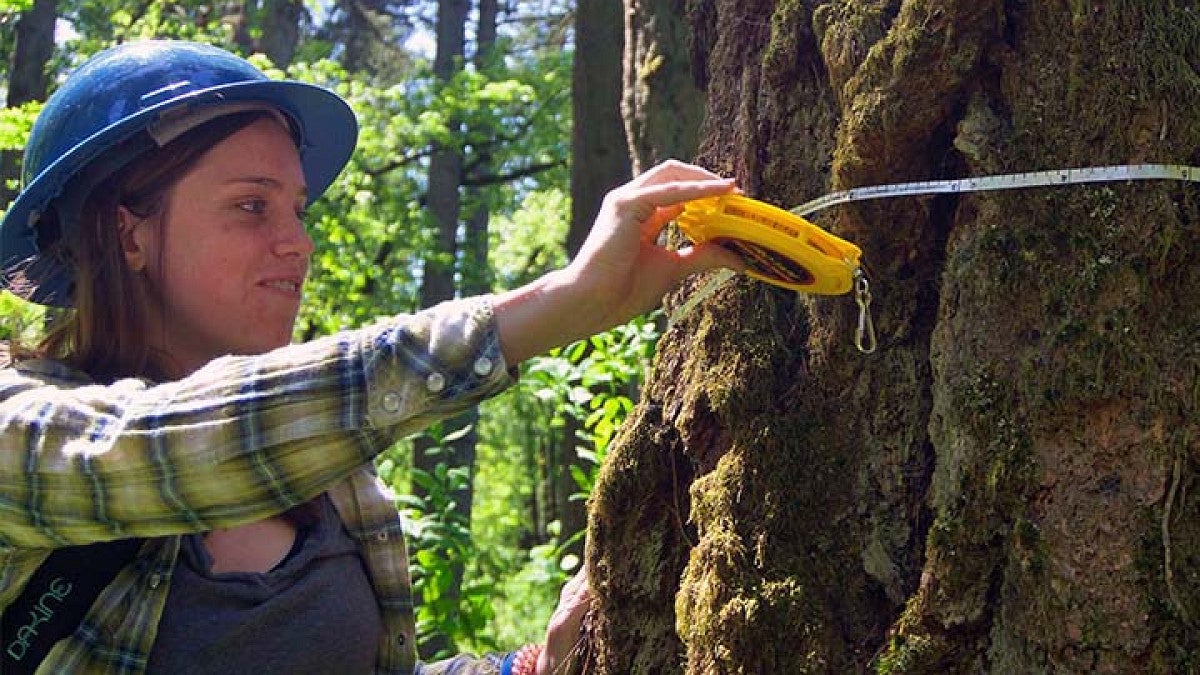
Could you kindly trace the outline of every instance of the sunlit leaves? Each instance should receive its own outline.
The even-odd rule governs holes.
[[[0,109],[0,150],[23,150],[34,120],[44,104],[40,102],[31,102],[17,107]]]
[[[339,71],[330,61],[298,65],[289,70],[288,76],[330,87],[349,101],[360,121],[359,144],[353,159],[322,200],[311,208],[310,226],[317,244],[307,301],[298,328],[301,336],[312,336],[363,323],[377,315],[416,310],[422,260],[428,260],[434,230],[423,205],[428,158],[435,147],[452,147],[464,152],[468,168],[475,155],[486,152],[496,172],[527,165],[536,157],[564,156],[567,143],[562,127],[538,128],[547,106],[532,83],[512,78],[495,79],[468,68],[445,85],[421,70],[404,82],[380,87]],[[507,250],[493,252],[504,272],[494,275],[502,286],[529,280],[531,270],[545,270],[561,262],[567,212],[560,197],[551,214],[546,198],[530,198],[538,186],[549,179],[562,186],[566,181],[565,163],[561,171],[544,177],[532,176],[512,184],[499,180],[471,198],[484,200],[498,229],[521,217],[524,228],[503,239]],[[529,215],[514,216],[523,204],[535,204],[542,227],[534,228]],[[535,82],[543,80],[536,69],[521,69],[521,76]],[[564,65],[556,60],[550,63],[555,69]]]
[[[459,584],[462,567],[479,553],[467,517],[456,508],[455,498],[472,480],[469,468],[449,466],[440,462],[432,472],[410,467],[408,473],[412,483],[420,487],[423,497],[407,494],[398,497],[397,502],[406,517],[406,532],[414,552],[412,563],[413,588],[420,600],[416,609],[418,632],[423,641],[434,635],[446,635],[452,644],[472,640],[479,644],[481,634],[494,615],[491,602],[495,591],[492,581],[480,579]],[[470,426],[443,434],[436,426],[432,435],[438,448],[471,430]],[[485,645],[494,650],[500,647],[483,640]]]
[[[46,308],[27,302],[6,291],[0,291],[0,342],[13,342],[28,347],[33,345],[39,337],[46,313]]]
[[[576,448],[578,456],[592,463],[594,468],[588,472],[573,466],[572,473],[584,497],[590,491],[595,479],[595,470],[603,459],[616,431],[632,409],[633,388],[639,383],[656,345],[658,330],[653,318],[643,317],[609,331],[530,360],[523,371],[522,389],[546,405],[548,412],[556,416],[570,416],[581,422],[584,431]]]
[[[567,262],[564,246],[570,214],[569,197],[560,189],[547,189],[528,193],[514,212],[492,219],[489,235],[491,239],[491,260],[494,278],[500,288],[512,288],[531,281],[544,273],[562,266]]]
[[[0,15],[14,15],[27,10],[33,5],[33,0],[0,0]]]

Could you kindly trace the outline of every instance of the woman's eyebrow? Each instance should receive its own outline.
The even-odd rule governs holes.
[[[269,176],[253,175],[247,175],[245,176],[235,176],[224,181],[226,185],[231,185],[245,183],[266,187],[277,190],[283,190],[283,183],[277,179]],[[298,193],[301,196],[307,196],[307,186],[302,186]]]

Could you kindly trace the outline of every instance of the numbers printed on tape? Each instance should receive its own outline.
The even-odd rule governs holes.
[[[891,197],[1004,190],[1104,182],[1116,182],[1142,180],[1172,180],[1200,182],[1200,167],[1168,164],[1136,164],[1062,169],[967,178],[878,185],[851,189],[828,194],[790,209],[791,213],[804,217],[833,205]]]

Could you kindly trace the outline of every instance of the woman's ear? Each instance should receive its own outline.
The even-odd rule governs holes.
[[[118,206],[118,234],[122,253],[129,268],[135,272],[140,272],[146,269],[149,256],[146,237],[148,228],[148,219],[137,216],[125,206]]]

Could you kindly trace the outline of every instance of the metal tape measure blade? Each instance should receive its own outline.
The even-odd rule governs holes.
[[[1135,164],[1061,169],[942,180],[876,185],[850,189],[828,194],[790,209],[791,213],[803,217],[835,205],[891,197],[951,193],[991,191],[1090,183],[1142,180],[1172,180],[1200,182],[1200,167],[1170,164]]]

